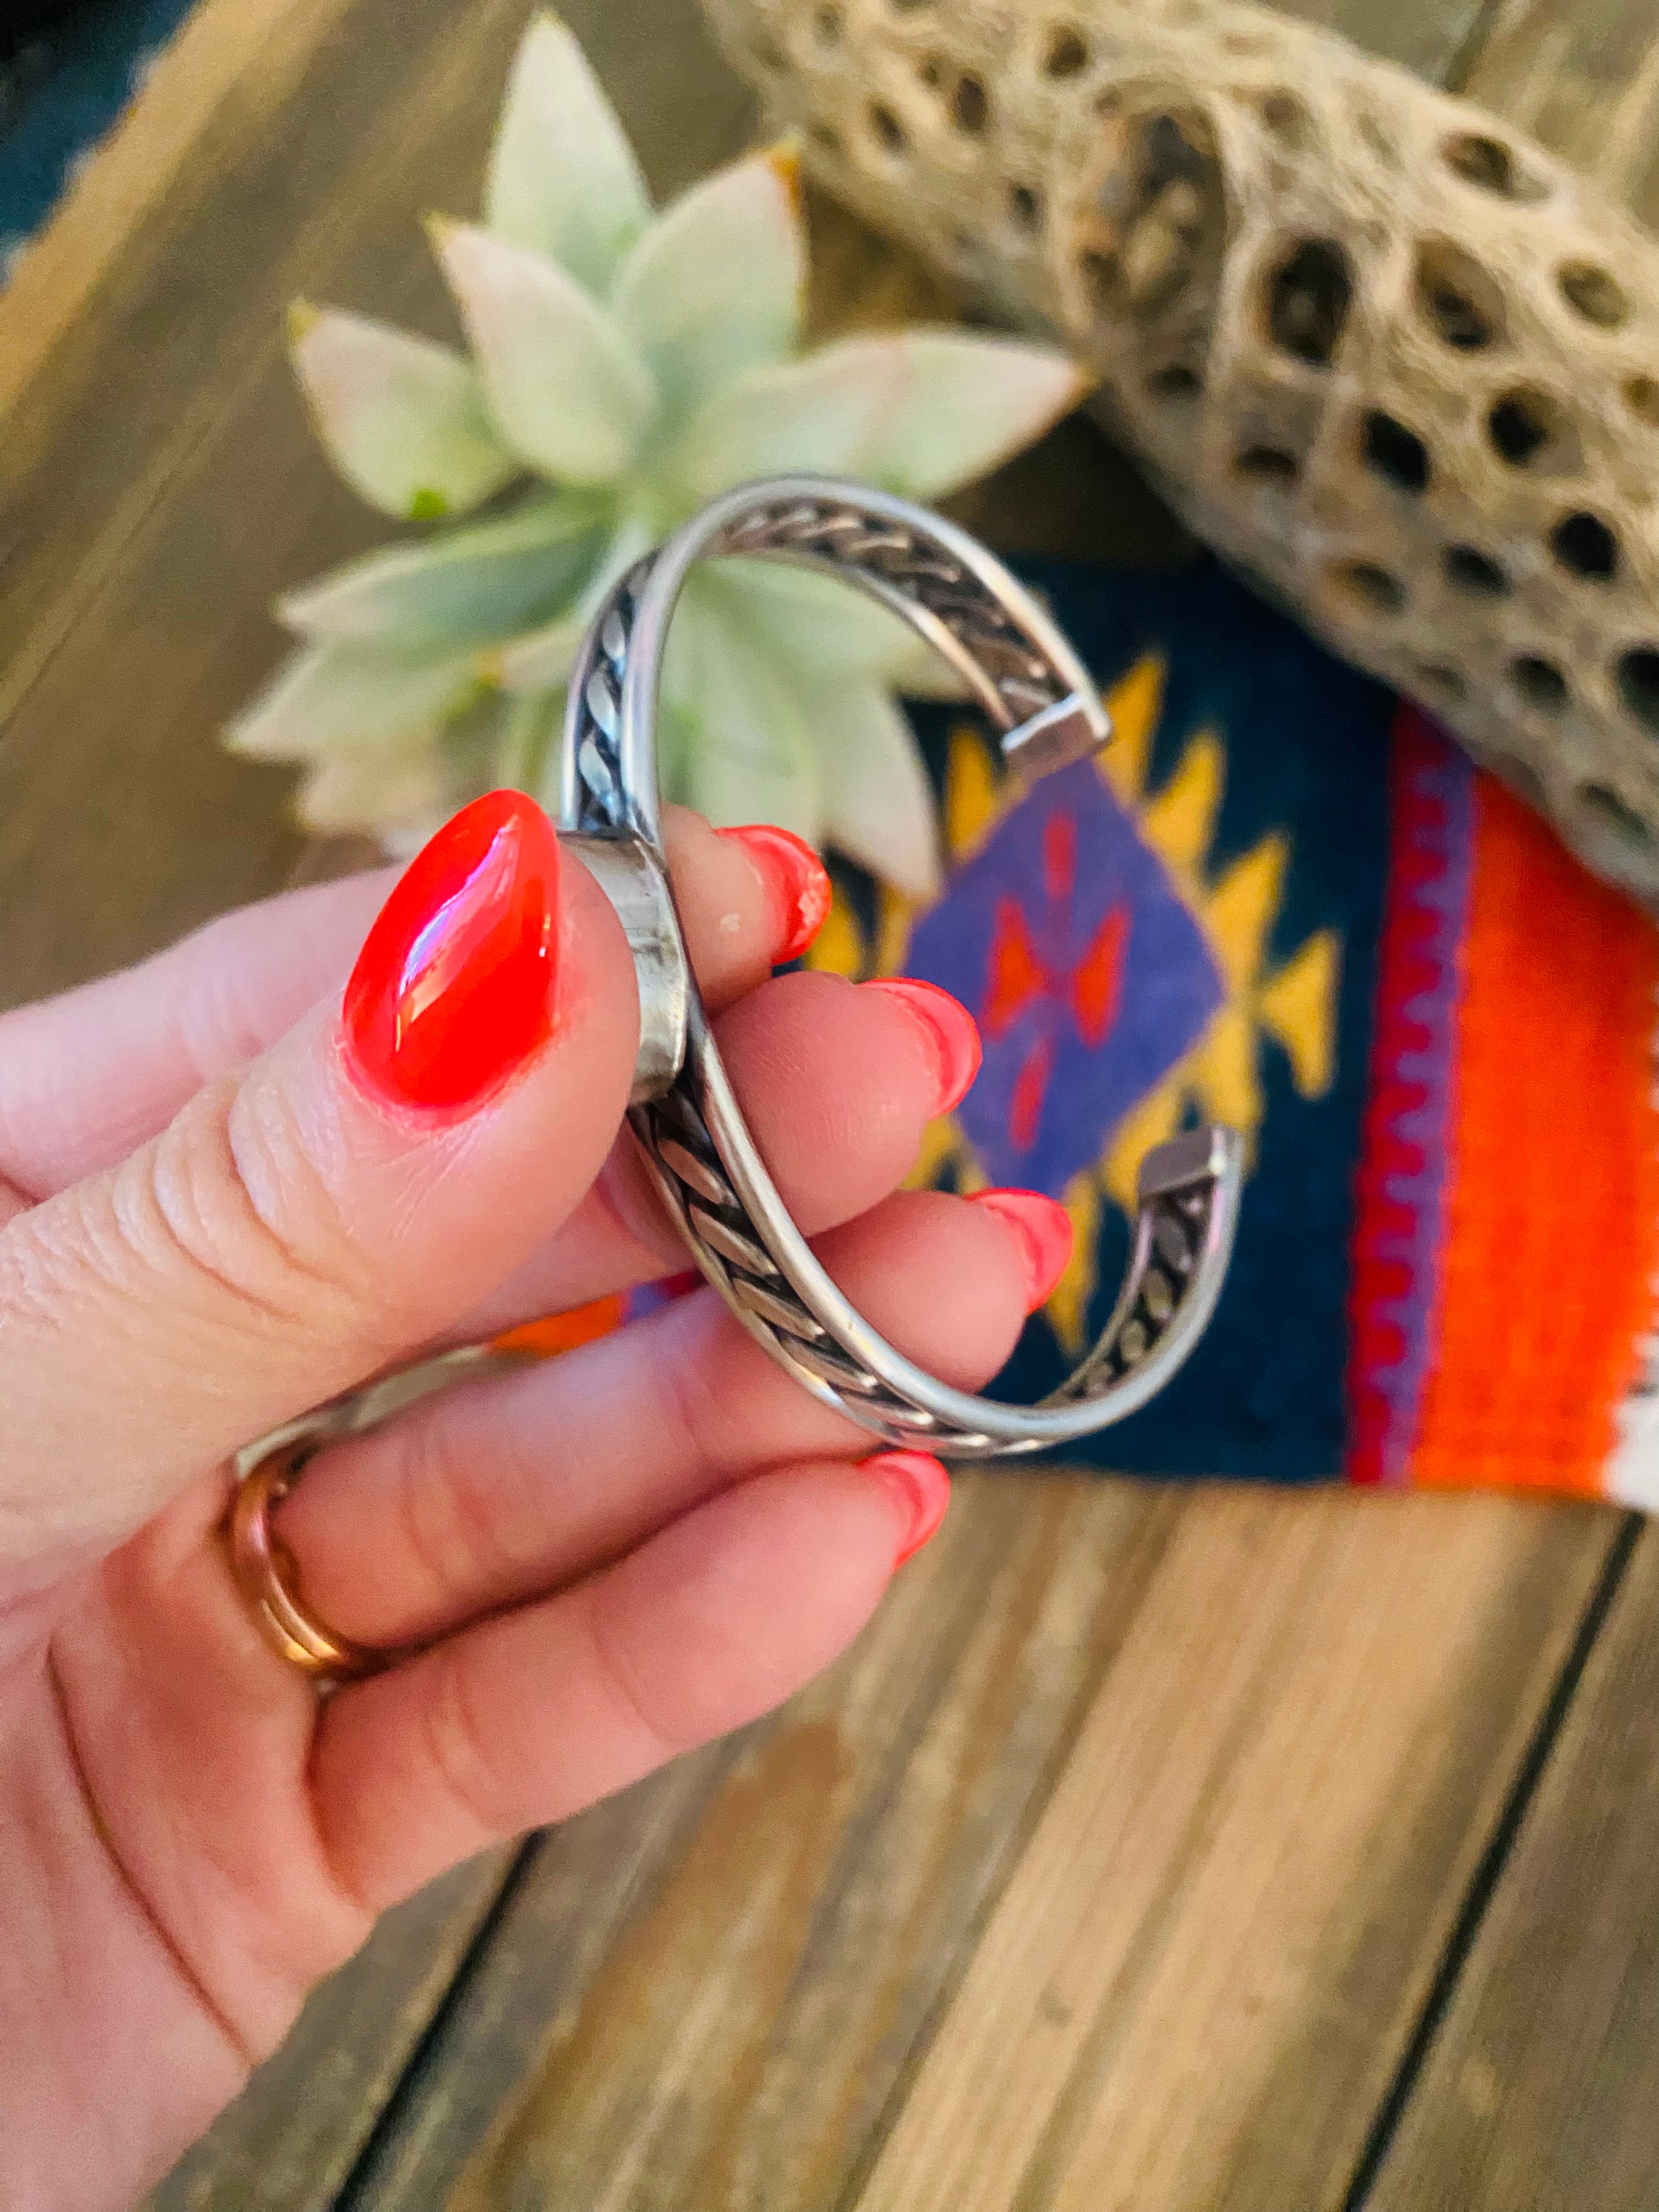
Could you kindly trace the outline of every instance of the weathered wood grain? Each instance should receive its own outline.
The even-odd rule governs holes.
[[[1601,1565],[1614,1519],[1607,1513],[1540,1523],[1521,1501],[1486,1499],[1442,1515],[1434,1501],[1292,1500],[1229,1493],[1194,1501],[998,1906],[857,2204],[866,2212],[1170,2212],[1202,2206],[1253,2212],[1342,2206],[1351,2175],[1507,1786]]]
[[[1644,2212],[1659,2202],[1659,2140],[1652,2123],[1659,2093],[1659,1541],[1650,1526],[1641,1535],[1520,1832],[1480,1923],[1406,2112],[1367,2201],[1367,2212],[1413,2212],[1443,2206],[1474,2212]]]
[[[547,2023],[573,2017],[584,2008],[600,1964],[626,1944],[641,1899],[655,1897],[700,1850],[712,1808],[741,1751],[740,1741],[728,1741],[679,1761],[672,1768],[535,1841],[486,1954],[453,1992],[419,2070],[410,2077],[340,2200],[341,2212],[362,2212],[377,2204],[435,2206],[435,2175],[453,2169],[494,2120],[503,2090],[514,2084]],[[627,1998],[648,2009],[650,1990],[629,1986]],[[228,2195],[219,2202],[230,2212],[237,2201]]]
[[[285,2044],[257,2073],[246,2093],[146,2201],[145,2212],[282,2212],[330,2201],[343,2186],[520,1856],[517,1848],[494,1851],[452,1872],[386,1916],[351,1964],[315,1992]]]
[[[590,1906],[568,1860],[584,1854],[583,1822],[547,1841],[456,2016],[403,2143],[389,2139],[352,2212],[447,2204],[458,2212],[520,2203],[599,2208],[813,2207],[836,2202],[858,2148],[874,2135],[961,1953],[1018,1857],[1073,1735],[1105,1686],[1180,1516],[1179,1499],[1085,1480],[964,1478],[942,1537],[902,1576],[855,1652],[779,1717],[744,1738],[697,1826],[590,1956],[577,1986],[542,1962],[586,1934]]]
[[[750,1742],[685,1850],[595,1961],[585,1993],[539,1990],[535,1960],[581,1912],[553,1859],[536,1867],[477,1971],[474,1999],[493,2026],[458,2025],[432,2066],[404,2152],[392,2135],[354,2212],[568,2203],[593,2212],[835,2206],[877,2212],[1337,2206],[1514,1767],[1604,1558],[1614,1517],[1500,1501],[1383,1503],[982,1477],[964,1480],[946,1538],[902,1580],[857,1653]]]

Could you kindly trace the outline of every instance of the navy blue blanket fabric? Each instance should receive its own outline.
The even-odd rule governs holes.
[[[118,119],[155,52],[173,34],[189,10],[192,0],[81,0],[40,20],[35,8],[9,19],[4,0],[0,0],[0,283],[17,252],[50,212],[79,162]]]

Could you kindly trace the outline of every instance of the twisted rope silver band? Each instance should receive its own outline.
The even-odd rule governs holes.
[[[699,559],[742,555],[789,562],[833,574],[889,605],[956,666],[1000,732],[1005,761],[1030,779],[1092,755],[1110,736],[1108,719],[1079,657],[1040,607],[973,538],[908,502],[852,485],[801,477],[748,485],[714,503],[619,580],[594,618],[573,673],[564,733],[562,828],[608,860],[601,880],[637,886],[623,915],[642,971],[672,967],[675,945],[684,991],[672,1007],[641,987],[643,1048],[630,1121],[656,1184],[699,1267],[747,1331],[811,1394],[886,1440],[963,1459],[1014,1455],[1075,1440],[1121,1419],[1148,1401],[1185,1360],[1212,1315],[1231,1249],[1241,1176],[1239,1139],[1221,1127],[1196,1132],[1155,1149],[1142,1164],[1132,1260],[1119,1302],[1098,1341],[1064,1384],[1035,1408],[1007,1405],[952,1389],[902,1357],[839,1291],[795,1226],[755,1146],[708,1029],[665,885],[655,757],[655,710],[668,626],[686,575]]]

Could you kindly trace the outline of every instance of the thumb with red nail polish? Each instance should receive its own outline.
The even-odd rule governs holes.
[[[628,1097],[637,1034],[632,959],[614,913],[589,876],[562,860],[550,823],[528,797],[500,791],[461,811],[410,864],[368,933],[349,980],[236,1079],[210,1085],[132,1162],[37,1209],[15,1228],[46,1248],[81,1318],[73,1334],[24,1315],[10,1323],[18,1393],[50,1405],[86,1341],[108,1336],[84,1445],[125,1471],[119,1512],[139,1516],[182,1459],[205,1467],[269,1427],[413,1349],[504,1279],[550,1237],[584,1195],[611,1148]],[[61,1504],[65,1535],[92,1536],[111,1503],[92,1496]],[[228,1378],[211,1390],[198,1386],[204,1370]],[[154,1419],[158,1401],[172,1409],[166,1431]]]

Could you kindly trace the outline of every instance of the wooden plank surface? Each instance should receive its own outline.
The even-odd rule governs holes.
[[[147,2200],[148,2212],[205,2212],[208,2207],[234,2204],[240,2212],[283,2212],[331,2201],[359,2164],[376,2126],[521,1858],[521,1846],[491,1852],[450,1873],[382,1918],[362,1951],[315,1992],[284,2045],[257,2073],[246,2093]]]
[[[943,1535],[902,1579],[855,1653],[774,1721],[747,1732],[696,1832],[590,1958],[582,1986],[546,1993],[538,1963],[587,1911],[569,1882],[563,1838],[552,1839],[477,1975],[404,2142],[390,2139],[356,2207],[532,2203],[580,2205],[826,2204],[837,2197],[850,2156],[879,2124],[896,2077],[926,2027],[965,1935],[978,1923],[1034,1821],[1070,1741],[1114,1665],[1178,1516],[1177,1501],[1086,1482],[967,1479]]]
[[[1659,2145],[1652,2119],[1659,2101],[1659,1541],[1649,1528],[1638,1543],[1501,1880],[1483,1917],[1411,2103],[1379,2173],[1371,2212],[1409,2212],[1444,2204],[1470,2212],[1640,2212],[1659,2202]]]
[[[1492,1856],[1620,1538],[1615,1516],[1491,1501],[1386,1503],[970,1478],[947,1528],[850,1660],[781,1717],[535,1845],[497,1915],[488,1871],[425,1900],[310,2012],[301,2033],[156,2198],[157,2208],[608,2206],[1163,2208],[1346,2206],[1379,2112],[1402,2108],[1401,2159],[1458,2088],[1420,2064],[1419,2030],[1448,1951]],[[206,0],[138,110],[0,307],[0,1001],[90,974],[307,865],[282,811],[283,779],[223,759],[214,731],[278,648],[263,610],[272,592],[377,535],[314,455],[280,361],[280,309],[296,289],[442,328],[416,219],[431,204],[467,209],[524,0]],[[1452,70],[1573,151],[1596,144],[1595,102],[1625,117],[1618,179],[1642,195],[1644,27],[1635,3],[1503,9],[1484,63],[1480,2],[1330,0],[1313,14],[1431,73]],[[747,101],[712,58],[685,0],[586,0],[568,9],[664,188],[699,171],[744,136]],[[973,511],[1003,541],[1180,557],[1181,544],[1089,432],[1071,430]],[[916,280],[854,231],[820,222],[829,320],[888,315]],[[1547,1787],[1527,1831],[1571,1967],[1599,1923],[1566,1881],[1575,1837]],[[1432,2166],[1383,2161],[1389,2206],[1438,2203]],[[1653,1855],[1649,1797],[1607,1811],[1626,1861]],[[1628,2016],[1647,2019],[1637,1886],[1619,1938],[1635,1954]],[[1509,2063],[1533,2081],[1544,2044],[1510,2019]],[[1544,52],[1589,88],[1552,106]],[[1621,1607],[1653,1603],[1634,1577]]]
[[[1609,1516],[1544,1514],[1516,1501],[1388,1503],[1232,1490],[1184,1495],[1091,1480],[965,1477],[945,1536],[902,1579],[855,1654],[748,1743],[688,1848],[596,1956],[585,1990],[544,1989],[538,1962],[582,1917],[556,1856],[532,1871],[431,2070],[404,2141],[390,2130],[351,2212],[551,2205],[597,2212],[842,2206],[921,2212],[1219,2205],[1269,2212],[1339,2203],[1499,1801],[1604,1559]]]

